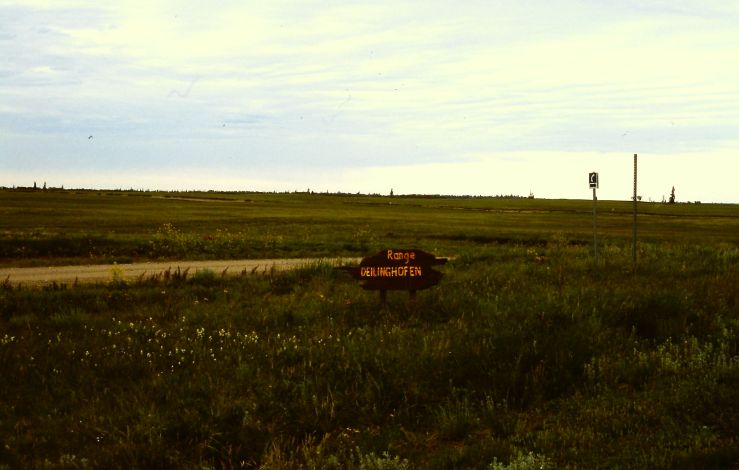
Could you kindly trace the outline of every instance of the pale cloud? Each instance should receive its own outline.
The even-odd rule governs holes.
[[[6,58],[0,68],[0,149],[4,166],[21,168],[11,156],[28,155],[27,172],[48,168],[115,168],[120,178],[145,168],[165,174],[185,167],[228,168],[223,177],[210,181],[215,188],[234,174],[257,174],[271,185],[302,187],[341,179],[363,191],[404,167],[428,176],[425,189],[414,183],[412,192],[463,192],[474,188],[482,194],[526,193],[533,174],[572,171],[564,162],[596,160],[603,155],[630,155],[635,151],[673,160],[698,182],[703,174],[695,155],[722,155],[715,160],[728,165],[739,148],[735,130],[739,123],[739,8],[727,2],[668,1],[581,2],[573,0],[515,3],[427,1],[361,3],[272,1],[251,5],[226,0],[215,6],[174,0],[147,2],[128,0],[110,3],[22,1],[0,2],[0,53]],[[446,174],[461,182],[442,184],[435,175]],[[572,194],[564,187],[552,186],[551,196]],[[377,179],[352,177],[377,172]],[[681,163],[694,161],[692,172]]]

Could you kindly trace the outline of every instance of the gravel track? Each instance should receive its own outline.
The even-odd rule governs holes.
[[[54,283],[61,284],[104,283],[117,279],[129,281],[160,275],[166,272],[187,271],[190,276],[201,270],[210,270],[219,275],[236,275],[244,273],[259,273],[295,269],[321,263],[337,266],[359,262],[361,258],[293,258],[288,259],[228,260],[151,262],[127,264],[40,267],[26,268],[0,268],[0,282],[6,281],[15,286],[43,287]]]

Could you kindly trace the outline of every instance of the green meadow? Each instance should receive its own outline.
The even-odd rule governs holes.
[[[571,244],[593,246],[592,201],[423,197],[388,197],[353,195],[245,193],[157,193],[114,191],[0,191],[0,264],[19,266],[126,262],[156,259],[226,259],[241,258],[362,256],[389,246],[407,246],[431,251],[442,256],[453,256],[488,245],[520,245],[543,246],[555,239]],[[663,241],[673,244],[708,245],[739,242],[739,209],[736,205],[639,203],[638,238],[646,244]],[[599,201],[597,222],[600,242],[607,246],[629,246],[632,232],[632,204],[627,202]]]
[[[148,468],[379,469],[734,468],[739,459],[739,205],[639,203],[637,265],[632,265],[632,203],[598,200],[598,260],[594,260],[592,201],[561,200],[254,193],[158,193],[115,191],[24,191],[0,190],[0,265],[17,267],[157,260],[367,256],[386,248],[418,248],[449,259],[440,285],[419,293],[413,302],[405,292],[390,292],[385,304],[344,272],[317,262],[296,271],[225,276],[214,272],[174,272],[129,283],[118,280],[112,267],[110,281],[94,285],[57,285],[33,289],[4,282],[0,290],[0,468]]]

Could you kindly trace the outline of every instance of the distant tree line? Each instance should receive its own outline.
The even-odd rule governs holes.
[[[392,188],[389,194],[371,193],[332,191],[316,192],[309,189],[302,191],[297,190],[269,191],[239,190],[194,190],[190,189],[180,190],[163,190],[137,189],[133,188],[125,189],[121,188],[109,189],[75,188],[65,189],[64,184],[59,187],[47,186],[46,181],[39,187],[38,182],[34,181],[32,186],[26,186],[0,187],[3,190],[26,191],[63,191],[67,190],[79,192],[159,194],[223,194],[232,195],[255,194],[301,194],[321,196],[347,197],[358,196],[425,199],[448,199],[535,199],[534,193],[530,192],[528,196],[512,194],[484,195],[461,195],[439,194],[396,194]],[[662,203],[667,204],[677,204],[675,188],[673,185],[668,199],[663,196]],[[700,201],[684,201],[688,204],[700,204]],[[637,199],[641,201],[642,197],[638,195]]]

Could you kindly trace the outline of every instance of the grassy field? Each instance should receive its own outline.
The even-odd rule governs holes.
[[[411,246],[451,256],[482,245],[510,243],[542,246],[555,237],[574,244],[592,244],[592,201],[472,198],[398,197],[311,194],[219,193],[156,193],[77,191],[0,191],[0,262],[8,266],[126,262],[148,259],[206,259],[343,256],[361,256],[388,246]],[[639,203],[638,238],[644,241],[666,241],[692,244],[739,243],[739,208],[734,205],[670,205],[654,203]],[[598,228],[603,245],[628,243],[632,232],[632,205],[626,202],[598,201]]]
[[[0,298],[0,468],[490,468],[733,468],[739,463],[739,207],[730,205],[684,205],[640,204],[638,270],[631,263],[631,204],[599,200],[600,262],[593,263],[591,201],[571,201],[387,197],[304,194],[177,194],[106,192],[5,192],[0,192],[2,264],[15,266],[153,259],[368,255],[386,247],[412,247],[455,258],[441,268],[445,279],[410,303],[406,293],[391,292],[385,305],[344,273],[319,264],[299,271],[224,278],[210,271],[123,283],[114,279],[101,285],[29,289],[1,286]]]

